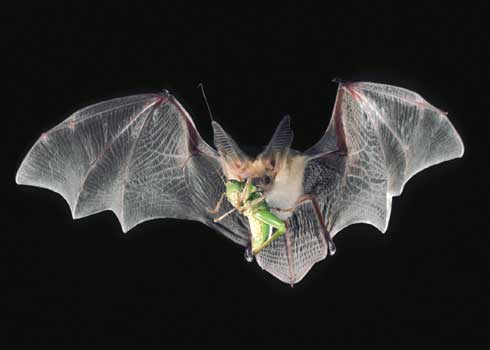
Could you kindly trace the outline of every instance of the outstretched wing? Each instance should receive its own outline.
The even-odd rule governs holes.
[[[124,233],[143,221],[157,218],[176,218],[200,221],[214,228],[237,243],[245,245],[248,238],[247,230],[239,215],[231,215],[216,225],[207,209],[215,205],[224,189],[221,170],[216,151],[201,138],[191,118],[176,99],[166,91],[161,94],[145,94],[110,100],[80,110],[58,125],[41,136],[24,159],[16,175],[16,183],[46,188],[61,194],[69,204],[73,218],[79,218],[105,210],[112,210],[118,218]]]
[[[401,194],[404,184],[416,173],[428,167],[463,155],[464,149],[463,144],[458,134],[444,113],[431,105],[416,93],[397,87],[371,83],[346,83],[339,86],[334,112],[326,133],[318,143],[305,153],[310,160],[305,168],[305,191],[312,191],[317,195],[327,222],[327,226],[333,236],[348,225],[356,223],[370,223],[383,232],[386,231],[390,214],[392,197]]]

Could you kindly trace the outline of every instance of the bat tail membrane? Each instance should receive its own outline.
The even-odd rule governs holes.
[[[326,258],[329,253],[328,246],[323,235],[320,222],[311,201],[305,201],[297,206],[292,215],[287,219],[286,223],[287,229],[285,234],[273,241],[256,256],[257,263],[264,269],[283,282],[292,286],[301,281],[304,277],[316,263]]]

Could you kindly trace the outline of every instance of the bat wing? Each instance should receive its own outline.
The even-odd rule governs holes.
[[[222,174],[216,151],[202,139],[189,115],[175,98],[166,91],[161,94],[145,94],[110,100],[80,110],[58,125],[41,136],[24,159],[16,175],[16,183],[50,189],[62,195],[70,206],[73,218],[80,218],[105,210],[112,210],[119,220],[124,232],[145,221],[157,218],[175,218],[199,221],[217,230],[238,244],[246,245],[248,235],[246,225],[237,213],[215,224],[207,208],[214,207],[225,188],[221,178]]]
[[[463,155],[464,147],[460,137],[444,113],[431,105],[416,93],[401,88],[385,85],[361,82],[340,84],[332,118],[326,132],[317,144],[305,153],[309,160],[305,169],[304,187],[306,193],[316,193],[331,235],[354,223],[367,223],[373,225],[382,232],[386,231],[390,214],[392,197],[401,194],[404,184],[416,173],[428,167]]]

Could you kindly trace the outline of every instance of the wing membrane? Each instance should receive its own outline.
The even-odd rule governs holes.
[[[243,220],[237,215],[232,215],[218,225],[212,222],[212,218],[206,209],[215,205],[224,189],[217,154],[199,135],[189,115],[172,95],[164,93],[133,96],[107,101],[78,111],[57,126],[42,135],[29,152],[19,168],[16,178],[17,183],[50,189],[62,195],[69,204],[74,218],[79,218],[105,210],[112,210],[119,219],[124,233],[141,222],[157,218],[176,218],[200,221],[216,229],[237,243],[245,245],[248,235]]]
[[[444,113],[431,105],[417,94],[404,89],[391,86],[371,83],[350,83],[340,85],[332,119],[326,133],[320,141],[306,153],[316,162],[314,156],[326,151],[338,150],[344,160],[344,165],[339,183],[333,190],[327,186],[318,190],[319,198],[324,207],[330,207],[327,216],[329,229],[335,234],[346,226],[356,223],[370,223],[385,233],[390,215],[392,197],[401,194],[404,184],[416,173],[428,167],[447,160],[462,156],[464,149],[461,139]],[[335,201],[335,207],[328,204]]]

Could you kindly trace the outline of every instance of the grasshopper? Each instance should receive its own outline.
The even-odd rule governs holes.
[[[225,184],[226,191],[221,196],[216,206],[213,210],[208,210],[212,213],[217,213],[225,196],[230,203],[234,208],[219,217],[215,218],[213,222],[219,222],[233,212],[238,211],[248,219],[250,227],[251,239],[251,251],[254,256],[273,241],[285,233],[286,229],[286,225],[284,221],[271,212],[271,210],[266,201],[264,196],[252,182],[250,177],[246,181],[228,180]]]

